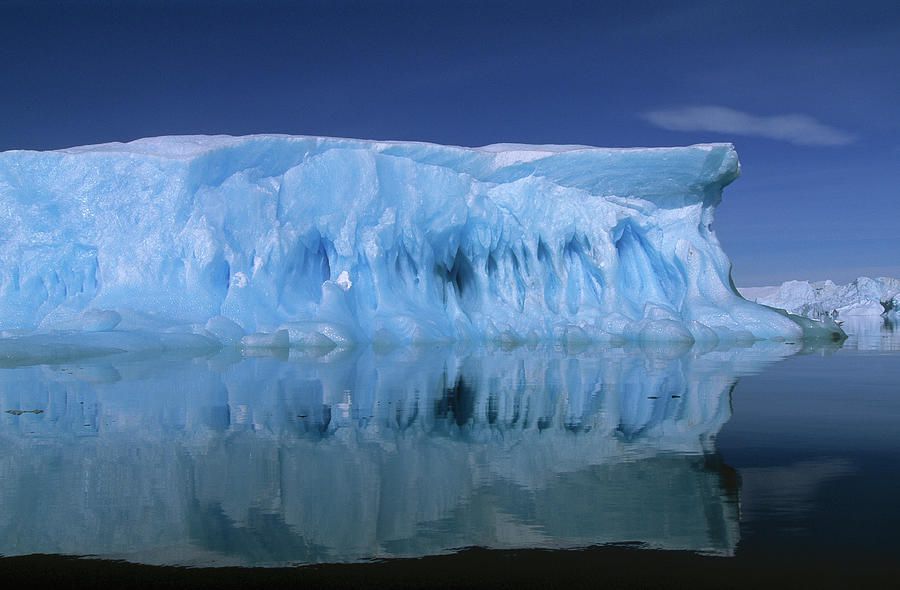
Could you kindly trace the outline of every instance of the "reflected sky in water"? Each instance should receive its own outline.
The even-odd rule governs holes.
[[[881,318],[861,318],[844,324],[851,336],[839,350],[810,351],[771,365],[758,374],[739,379],[732,396],[734,414],[717,438],[717,450],[741,475],[741,541],[737,552],[752,555],[786,555],[804,553],[830,559],[880,556],[893,562],[900,550],[896,532],[900,527],[900,511],[895,507],[900,494],[900,332]]]
[[[468,546],[572,548],[605,543],[640,543],[647,547],[690,550],[726,556],[810,526],[823,485],[859,474],[861,461],[851,453],[814,452],[804,437],[818,440],[807,392],[782,388],[828,366],[827,381],[854,378],[843,360],[865,367],[866,359],[900,360],[889,353],[869,354],[870,342],[885,342],[879,330],[876,338],[860,337],[841,350],[772,343],[717,350],[677,347],[482,350],[418,349],[378,353],[367,350],[316,356],[294,352],[280,356],[245,357],[234,351],[196,357],[124,355],[0,368],[0,554],[57,553],[121,558],[144,563],[269,565],[310,563],[437,554]],[[881,422],[888,425],[899,400],[887,396]],[[798,446],[808,452],[786,454],[781,444]],[[846,428],[844,424],[825,415],[829,428]],[[895,373],[869,376],[876,385]]]

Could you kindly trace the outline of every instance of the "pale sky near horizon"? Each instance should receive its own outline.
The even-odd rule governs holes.
[[[732,141],[742,158],[743,176],[726,190],[715,227],[741,286],[772,284],[791,279],[848,281],[858,276],[900,276],[900,4],[895,1],[662,2],[362,1],[84,1],[0,0],[0,149],[47,149],[168,134],[268,132],[427,141],[463,145],[503,142],[651,146]]]

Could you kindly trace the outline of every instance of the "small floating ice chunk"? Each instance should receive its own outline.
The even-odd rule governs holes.
[[[271,334],[263,333],[256,333],[243,336],[241,340],[242,345],[249,348],[288,348],[290,345],[290,339],[287,330],[279,330]]]
[[[108,331],[112,330],[121,322],[122,318],[118,312],[111,310],[100,310],[93,309],[85,311],[82,315],[80,326],[83,331],[95,332]]]
[[[689,330],[680,322],[668,319],[653,320],[645,321],[640,330],[638,339],[644,341],[655,341],[676,342],[693,343],[695,339]]]
[[[220,340],[222,343],[227,345],[240,344],[245,334],[244,330],[236,323],[228,318],[223,316],[215,316],[208,320],[205,326],[206,330]]]

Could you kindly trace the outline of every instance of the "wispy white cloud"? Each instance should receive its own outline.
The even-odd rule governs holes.
[[[819,146],[832,146],[845,145],[856,141],[856,136],[839,129],[826,125],[807,115],[799,114],[792,114],[768,116],[758,116],[722,106],[691,106],[680,108],[663,109],[641,113],[641,117],[652,124],[667,130],[680,131],[706,131],[747,136],[754,136],[785,141],[798,145]]]

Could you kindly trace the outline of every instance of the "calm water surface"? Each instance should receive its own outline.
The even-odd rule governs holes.
[[[97,556],[153,564],[270,566],[440,554],[471,546],[570,548],[623,543],[725,556],[793,552],[896,555],[900,509],[900,337],[888,324],[862,324],[843,346],[761,343],[739,348],[662,347],[484,350],[438,349],[247,357],[233,351],[204,356],[147,357],[128,355],[0,368],[0,555],[41,553]]]

